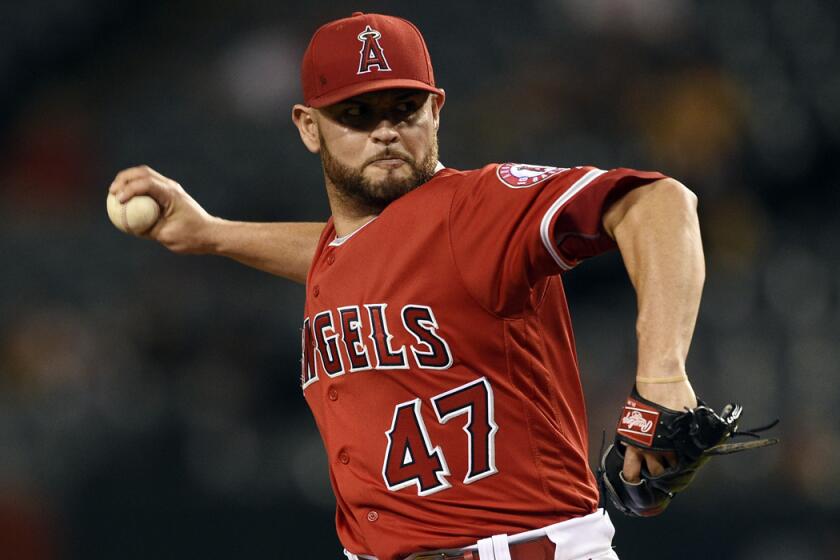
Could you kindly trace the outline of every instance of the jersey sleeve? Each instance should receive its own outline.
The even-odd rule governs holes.
[[[468,290],[495,313],[503,314],[516,313],[531,290],[541,279],[569,270],[585,259],[613,249],[617,245],[602,227],[603,216],[613,202],[634,188],[665,177],[662,173],[622,168],[604,171],[593,167],[559,168],[503,164],[486,167],[460,186],[454,195],[450,218],[453,255]]]

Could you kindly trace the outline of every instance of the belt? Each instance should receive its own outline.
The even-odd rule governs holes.
[[[510,556],[511,560],[553,560],[555,556],[555,550],[557,545],[550,540],[547,536],[541,536],[525,542],[509,543]],[[479,554],[477,550],[469,550],[455,553],[444,553],[440,552],[436,553],[423,554],[415,556],[413,560],[479,560]]]

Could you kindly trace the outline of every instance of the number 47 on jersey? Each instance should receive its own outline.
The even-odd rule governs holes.
[[[386,433],[388,442],[382,472],[385,483],[389,490],[396,491],[415,484],[419,496],[426,496],[451,487],[447,477],[451,475],[441,446],[433,446],[421,414],[422,401],[419,397],[409,401],[396,405],[391,427]],[[445,424],[458,417],[465,416],[463,430],[467,435],[468,470],[463,482],[469,484],[496,473],[494,439],[498,428],[493,419],[494,404],[492,388],[484,376],[474,381],[432,397],[431,404],[439,423]]]

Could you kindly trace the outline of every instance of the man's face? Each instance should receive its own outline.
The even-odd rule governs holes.
[[[397,89],[369,93],[348,99],[317,111],[318,130],[322,163],[325,174],[341,197],[365,210],[380,211],[392,202],[430,179],[437,163],[437,127],[439,107],[434,96],[422,91]]]

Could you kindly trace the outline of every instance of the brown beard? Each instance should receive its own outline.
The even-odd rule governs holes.
[[[321,148],[320,152],[323,170],[326,176],[333,184],[341,197],[363,210],[379,213],[392,202],[425,183],[434,175],[438,154],[437,138],[434,136],[428,155],[419,163],[407,154],[388,150],[366,162],[357,169],[346,166],[335,159],[329,151],[323,137],[321,137]],[[361,173],[364,167],[375,159],[387,157],[396,157],[405,160],[412,170],[409,176],[399,179],[387,177],[379,182],[373,183]]]

